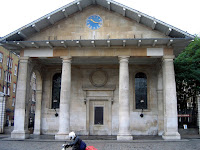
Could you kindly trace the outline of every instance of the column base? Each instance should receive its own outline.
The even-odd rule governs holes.
[[[117,140],[126,141],[133,140],[133,136],[129,134],[128,135],[126,134],[127,135],[118,134],[117,136]]]
[[[23,131],[13,130],[11,133],[11,138],[20,139],[25,139],[29,138],[30,132],[28,131]]]
[[[55,139],[58,140],[69,140],[69,134],[67,133],[58,133],[55,135]]]
[[[41,133],[41,131],[36,129],[35,128],[33,134],[36,135],[40,135]]]
[[[165,140],[180,140],[181,138],[180,134],[177,132],[165,132],[164,134],[163,132],[162,138]]]

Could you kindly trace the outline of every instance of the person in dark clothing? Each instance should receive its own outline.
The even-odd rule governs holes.
[[[72,148],[72,150],[79,150],[86,149],[81,147],[87,147],[85,146],[87,145],[83,146],[83,144],[85,144],[74,132],[70,132],[69,135],[69,139],[74,141],[70,142],[72,143],[67,144],[63,144],[64,149],[65,149],[71,146]]]

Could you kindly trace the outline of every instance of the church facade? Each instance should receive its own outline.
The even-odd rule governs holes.
[[[195,37],[183,31],[154,18],[111,0],[77,0],[43,17],[2,38],[0,42],[6,48],[20,54],[20,60],[19,73],[16,97],[14,124],[14,129],[10,136],[13,138],[28,138],[30,134],[28,130],[30,108],[28,104],[32,97],[30,83],[33,72],[36,77],[35,97],[36,101],[35,107],[34,128],[33,135],[50,134],[55,135],[55,139],[65,139],[70,131],[74,131],[80,135],[116,135],[118,140],[132,140],[132,135],[159,135],[166,139],[181,139],[180,135],[178,131],[176,90],[173,60],[177,54]]]

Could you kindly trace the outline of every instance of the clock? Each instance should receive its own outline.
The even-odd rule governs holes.
[[[94,30],[98,29],[102,26],[103,22],[102,18],[98,15],[92,15],[88,17],[86,21],[86,23],[87,27],[93,30]]]

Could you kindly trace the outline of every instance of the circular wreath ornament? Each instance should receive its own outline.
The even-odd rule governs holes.
[[[106,72],[102,70],[97,70],[93,72],[90,74],[90,81],[93,86],[100,87],[104,86],[107,82],[108,78],[107,72]]]

